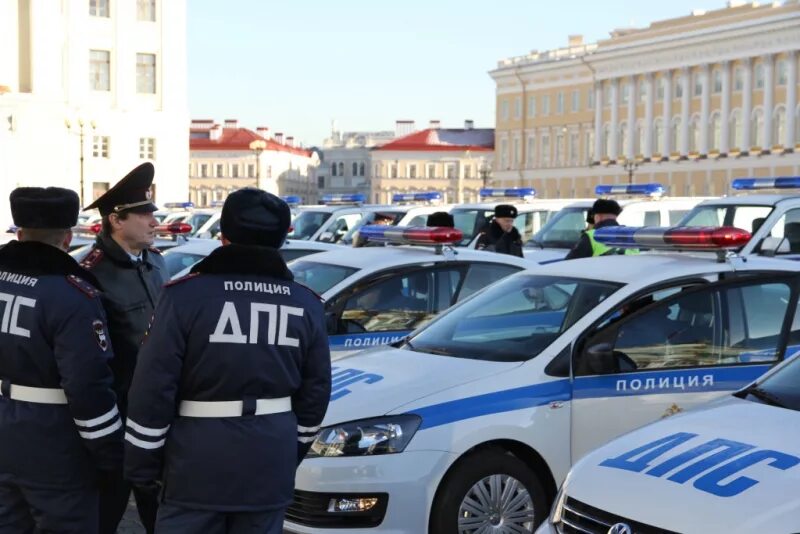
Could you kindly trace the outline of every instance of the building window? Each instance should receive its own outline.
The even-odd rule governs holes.
[[[203,178],[207,178],[208,176],[208,164],[200,164],[199,168],[200,172],[200,177]]]
[[[680,117],[674,117],[672,122],[672,126],[670,142],[671,147],[674,152],[680,152],[680,138],[682,126],[681,127],[682,122]]]
[[[536,97],[534,96],[530,96],[528,100],[528,117],[533,119],[536,115]]]
[[[234,178],[238,178],[239,176],[239,165],[237,164],[232,164],[231,167],[231,177]]]
[[[394,178],[394,179],[398,178],[398,166],[399,165],[395,164],[390,166],[390,178]]]
[[[638,91],[638,99],[639,103],[644,103],[646,102],[647,94],[647,86],[646,81],[642,80],[639,82]]]
[[[248,164],[247,167],[247,176],[250,178],[255,178],[256,176],[256,165],[254,164]]]
[[[628,142],[629,138],[628,129],[628,122],[622,122],[619,125],[620,145],[617,149],[621,149],[620,154],[613,155],[611,156],[615,159],[621,154],[627,154]]]
[[[430,178],[435,178],[436,176],[436,168],[435,164],[428,164],[427,167],[427,177]]]
[[[505,121],[509,120],[509,105],[508,100],[503,100],[501,103],[501,115],[503,120]]]
[[[137,62],[136,66],[137,82],[137,93],[152,94],[156,94],[156,58],[155,54],[137,53]]]
[[[542,98],[542,115],[547,117],[550,113],[550,96],[548,95],[543,95]]]
[[[611,107],[611,105],[613,98],[612,92],[613,84],[610,83],[605,85],[603,94],[604,96],[604,107]]]
[[[585,160],[588,165],[593,162],[595,157],[594,152],[594,131],[587,131],[585,134],[585,142],[584,151],[586,155]]]
[[[634,151],[634,155],[639,155],[643,153],[643,149],[645,144],[646,131],[641,121],[636,124],[636,133]]]
[[[515,97],[514,102],[514,118],[518,120],[522,118],[522,98],[520,97]]]
[[[719,114],[715,113],[712,117],[711,122],[711,145],[712,150],[719,150],[721,145],[721,119]]]
[[[691,119],[690,124],[689,139],[690,143],[689,150],[691,152],[699,152],[701,143],[700,124],[700,118],[695,116]]]
[[[363,177],[364,175],[365,177],[365,163],[361,162],[359,165],[359,175]]]
[[[456,164],[454,163],[449,163],[446,167],[446,171],[447,179],[454,179],[457,177],[456,172]]]
[[[500,145],[500,170],[508,170],[508,143],[507,139],[502,139]]]
[[[578,164],[579,137],[580,135],[576,132],[570,134],[569,138],[568,153],[568,158],[569,164],[574,165]]]
[[[773,122],[773,126],[774,130],[773,135],[773,144],[783,146],[785,141],[786,127],[786,112],[785,108],[781,107],[775,111]]]
[[[683,94],[683,76],[679,76],[675,78],[674,97],[676,99],[682,98]]]
[[[465,165],[463,168],[464,179],[471,179],[472,177],[472,166],[470,165]]]
[[[743,69],[740,67],[736,67],[734,70],[734,90],[738,92],[743,91],[744,84]]]
[[[578,112],[580,107],[580,91],[576,90],[572,92],[571,105],[571,111],[574,113]]]
[[[90,89],[97,91],[110,91],[110,52],[102,50],[90,50]]]
[[[755,68],[755,89],[760,90],[764,89],[765,85],[765,68],[762,63],[758,63]]]
[[[216,177],[223,177],[225,176],[224,169],[224,165],[222,164],[217,164],[216,167],[216,174],[215,172]]]
[[[613,133],[609,124],[605,124],[602,133],[603,137],[602,139],[604,156],[611,158],[611,141]]]
[[[93,136],[93,157],[98,158],[109,158],[110,137],[106,136]]]
[[[714,70],[712,75],[713,79],[713,94],[720,94],[722,91],[722,72],[719,70]]]
[[[548,167],[550,164],[550,138],[548,134],[543,134],[541,142],[541,161],[543,167]]]
[[[564,155],[564,150],[565,136],[560,133],[556,135],[555,142],[555,155],[554,159],[556,167],[562,167],[564,163],[563,159]]]
[[[154,22],[156,18],[155,8],[156,0],[137,0],[137,20],[142,21],[150,21]]]
[[[557,106],[556,113],[560,115],[564,113],[564,93],[560,91],[557,94]]]
[[[703,92],[703,87],[702,74],[699,72],[695,72],[693,76],[693,97],[700,97]]]
[[[342,162],[338,162],[338,174],[341,178],[342,177],[345,175],[344,168],[344,163]]]
[[[662,119],[656,119],[654,122],[655,151],[655,153],[660,155],[664,155],[664,145],[665,135],[663,123]]]
[[[109,6],[109,0],[89,0],[89,12],[91,16],[102,17],[110,17]]]
[[[595,105],[595,94],[594,90],[590,88],[587,93],[587,107],[589,110],[593,110]]]
[[[664,77],[658,79],[657,84],[656,101],[660,102],[664,100],[666,85],[667,81]]]
[[[764,143],[764,112],[760,109],[753,110],[751,121],[751,137],[750,142],[752,147],[765,148]]]
[[[352,176],[357,176],[358,174],[358,166],[357,162],[354,162],[353,161],[351,171],[352,169]]]
[[[788,62],[785,60],[779,60],[777,63],[777,86],[783,86],[787,85],[788,81]]]
[[[331,175],[335,177],[336,175],[337,177],[337,166],[336,162],[332,162],[331,165]]]
[[[412,179],[416,179],[417,177],[417,166],[415,165],[409,165],[408,168],[408,177]]]
[[[730,137],[729,142],[730,148],[742,149],[744,144],[743,141],[743,126],[740,110],[736,110],[731,113],[730,119],[729,132]]]
[[[530,136],[527,138],[526,159],[526,168],[535,168],[535,161],[536,141],[534,136]]]
[[[630,98],[631,86],[629,83],[625,83],[622,87],[622,94],[621,103],[623,104],[627,104]]]
[[[156,141],[155,138],[139,138],[139,155],[140,159],[155,160],[155,145]]]
[[[520,166],[520,139],[516,137],[513,141],[513,155],[512,160],[513,164],[513,168],[518,169]]]

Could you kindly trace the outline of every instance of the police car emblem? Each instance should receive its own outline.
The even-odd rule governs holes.
[[[95,320],[92,324],[93,332],[96,340],[98,344],[102,351],[107,351],[108,347],[108,340],[105,331],[105,327],[103,322],[99,320]]]
[[[624,523],[616,523],[609,529],[607,534],[633,534],[632,528],[628,525]]]

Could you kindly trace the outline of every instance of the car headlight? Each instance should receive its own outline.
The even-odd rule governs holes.
[[[551,511],[549,520],[551,524],[557,524],[561,523],[566,497],[566,493],[564,490],[564,486],[563,484],[557,495]]]
[[[307,457],[332,457],[373,455],[399,453],[404,450],[421,424],[421,417],[414,415],[397,415],[349,422],[323,428],[312,445]]]

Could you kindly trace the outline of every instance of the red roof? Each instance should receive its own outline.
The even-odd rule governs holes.
[[[494,151],[494,129],[448,129],[432,128],[413,133],[373,149],[379,151]]]
[[[197,134],[207,133],[211,130],[203,128],[190,128],[190,151],[235,151],[239,150],[244,151],[250,151],[250,143],[256,140],[264,140],[268,146],[264,149],[268,151],[287,152],[308,157],[311,156],[311,152],[307,150],[296,147],[292,147],[277,142],[273,139],[266,138],[246,128],[222,128],[222,132],[218,139],[210,139],[206,137],[196,137]]]

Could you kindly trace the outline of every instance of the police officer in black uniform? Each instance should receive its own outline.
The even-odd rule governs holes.
[[[617,201],[610,199],[598,199],[594,203],[591,209],[587,215],[587,229],[581,233],[580,238],[567,255],[565,259],[575,259],[586,258],[613,253],[618,253],[615,249],[599,243],[594,238],[595,230],[619,225],[617,218],[623,210]],[[591,216],[591,222],[588,220]]]
[[[12,241],[0,249],[0,303],[5,318],[0,325],[0,533],[48,532],[90,534],[98,532],[98,485],[122,464],[122,423],[112,388],[112,375],[107,361],[113,356],[96,280],[66,253],[72,237],[70,228],[77,223],[79,200],[75,192],[64,188],[17,188],[10,194],[11,210],[19,241]]]
[[[284,243],[290,222],[290,210],[284,201],[259,189],[247,188],[230,194],[221,212],[222,246],[196,265],[190,275],[167,284],[156,309],[153,324],[141,350],[130,394],[126,437],[125,475],[140,487],[163,487],[156,528],[159,534],[281,533],[285,508],[292,502],[295,470],[314,440],[329,403],[331,383],[330,357],[323,306],[316,294],[294,280],[277,249]]]
[[[155,170],[151,163],[144,163],[133,170],[112,188],[85,209],[97,208],[102,216],[102,229],[91,251],[82,262],[83,266],[98,278],[104,291],[103,301],[107,314],[111,340],[116,355],[111,364],[115,379],[114,386],[124,418],[127,410],[127,397],[141,343],[144,337],[162,287],[168,277],[164,260],[156,249],[152,248],[155,236],[154,231],[158,223],[153,215],[157,208],[151,200],[151,187]],[[132,486],[124,480],[120,469],[116,483],[108,485],[101,494],[100,509],[100,534],[114,534],[127,506]],[[157,508],[157,495],[134,489],[139,515],[148,533],[153,532]]]
[[[443,212],[435,212],[427,216],[426,225],[428,227],[445,227],[454,228],[455,226],[454,219],[451,213]]]
[[[518,214],[517,208],[512,205],[502,204],[495,207],[493,220],[482,232],[477,244],[478,249],[491,251],[499,253],[523,257],[522,247],[523,247],[521,236],[519,232],[514,226],[514,220]]]

